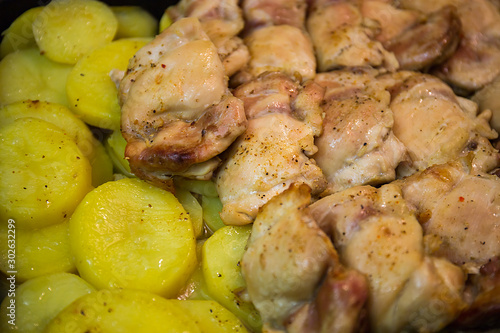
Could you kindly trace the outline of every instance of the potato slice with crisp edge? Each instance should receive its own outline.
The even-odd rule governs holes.
[[[29,48],[37,46],[35,39],[34,40],[32,25],[34,20],[44,7],[35,7],[29,9],[16,18],[9,28],[2,33],[3,38],[0,44],[0,59],[17,50]]]
[[[173,303],[157,295],[143,291],[123,289],[111,290],[104,289],[84,296],[80,298],[67,307],[54,318],[45,329],[45,333],[82,333],[89,332],[112,333],[200,333],[201,331],[188,314]]]
[[[227,226],[218,230],[204,243],[202,253],[202,266],[203,274],[209,295],[233,313],[249,327],[253,330],[260,331],[262,325],[260,316],[253,304],[243,300],[238,293],[243,292],[246,285],[241,273],[240,261],[245,250],[247,242],[251,232],[251,226]]]
[[[149,12],[142,8],[137,6],[112,6],[111,8],[118,21],[118,30],[114,39],[126,38],[145,37],[153,37],[157,34],[158,28],[158,22],[154,16],[152,16]]]
[[[82,120],[89,124],[97,127],[119,131],[120,125],[121,109],[119,105],[118,92],[115,82],[111,79],[110,74],[112,70],[126,70],[128,65],[129,60],[136,52],[150,41],[150,39],[142,38],[138,39],[124,39],[115,41],[88,54],[81,59],[74,67],[68,77],[66,89],[71,110],[81,117]]]
[[[70,240],[77,268],[81,276],[97,288],[129,288],[145,290],[167,297],[174,297],[184,285],[196,266],[196,243],[191,222],[189,216],[174,195],[136,178],[126,178],[104,184],[90,192],[78,206],[70,220]]]
[[[47,274],[63,272],[76,272],[76,268],[70,246],[68,229],[69,225],[68,221],[36,230],[20,230],[14,234],[16,238],[15,261],[16,281],[21,282]],[[5,273],[12,270],[9,264],[8,231],[5,227],[0,227],[0,236],[0,270]]]
[[[93,287],[76,275],[68,273],[57,273],[42,276],[32,279],[22,284],[16,290],[14,298],[8,297],[5,298],[0,308],[0,314],[2,319],[0,322],[0,332],[16,331],[26,333],[34,333],[43,332],[47,324],[63,309],[74,301],[83,296],[95,291]],[[8,323],[10,309],[8,309],[11,299],[15,299],[16,325],[12,325]]]
[[[9,54],[0,61],[0,104],[7,104],[27,100],[38,100],[57,103],[68,106],[68,100],[66,94],[66,82],[72,66],[57,63],[40,54],[40,51],[36,48],[30,48],[17,51]]]
[[[235,315],[215,301],[211,300],[168,300],[175,306],[184,310],[187,314],[191,316],[202,332],[207,333],[224,333],[237,332],[244,333],[248,332],[244,325],[242,323]]]
[[[128,160],[125,157],[125,150],[127,142],[123,137],[120,131],[116,130],[106,139],[105,144],[106,148],[116,170],[120,173],[128,177],[135,177],[133,173],[131,172]]]
[[[110,8],[105,4],[101,2],[92,0],[54,0],[49,3],[37,16],[33,23],[33,33],[36,41],[42,53],[52,60],[58,62],[68,64],[74,64],[84,55],[95,49],[103,46],[112,41],[116,33],[118,26],[118,21]]]
[[[20,118],[32,117],[47,121],[57,126],[64,132],[68,134],[75,142],[85,157],[87,157],[92,167],[92,185],[95,187],[113,179],[113,170],[112,163],[103,146],[94,136],[86,124],[75,116],[69,109],[64,106],[59,104],[40,101],[28,100],[7,105],[0,107],[0,126],[4,126]]]
[[[0,128],[0,219],[6,221],[10,218],[15,220],[16,230],[40,228],[60,223],[70,216],[83,197],[91,188],[91,166],[74,141],[60,129],[51,123],[36,118],[22,118]]]

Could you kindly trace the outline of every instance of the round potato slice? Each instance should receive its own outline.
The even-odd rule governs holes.
[[[176,296],[196,266],[196,243],[190,218],[173,194],[150,185],[138,179],[126,178],[102,185],[88,194],[76,210],[70,220],[70,239],[78,271],[83,278],[98,288],[129,288],[150,291],[168,297]]]
[[[105,4],[101,2],[92,0],[53,0],[39,13],[33,24],[33,33],[36,41],[42,53],[52,60],[57,62],[69,64],[75,64],[83,55],[112,41],[116,33],[118,26],[118,21],[110,8]]]
[[[194,319],[194,321],[203,333],[224,333],[237,332],[244,333],[248,332],[247,330],[240,320],[233,314],[214,300],[168,300],[175,306],[182,309]]]
[[[227,226],[218,230],[204,243],[202,253],[202,268],[203,274],[209,295],[233,313],[249,327],[256,331],[260,331],[262,325],[260,316],[252,303],[244,300],[237,295],[245,289],[246,284],[241,273],[240,261],[245,251],[246,245],[251,232],[251,226]]]
[[[116,39],[123,38],[146,37],[154,37],[158,31],[158,22],[155,17],[150,14],[149,12],[142,8],[137,6],[113,6],[111,8],[118,20],[118,30],[115,37]]]
[[[68,105],[68,100],[66,94],[66,82],[72,66],[57,63],[40,54],[40,51],[36,48],[22,49],[9,54],[0,62],[0,104],[7,104],[27,100],[38,100],[51,102]]]
[[[91,168],[89,162],[82,153],[74,141],[60,129],[51,123],[36,118],[21,118],[6,126],[0,127],[0,220],[14,219],[16,224],[16,230],[41,228],[46,226],[60,223],[70,216],[80,201],[91,188]]]
[[[8,54],[17,50],[33,47],[37,47],[33,34],[32,24],[38,14],[42,11],[43,7],[34,7],[26,11],[14,20],[7,30],[2,33],[3,38],[0,44],[0,59],[4,57]]]
[[[67,306],[80,297],[95,291],[93,287],[76,275],[67,273],[56,273],[42,276],[29,280],[18,287],[15,293],[15,297],[11,297],[7,296],[2,303],[0,310],[1,319],[0,324],[0,332],[16,331],[26,333],[32,333],[43,332],[47,324],[61,311]],[[11,324],[7,321],[13,317],[9,317],[11,300],[15,300],[15,325]]]
[[[76,268],[71,251],[69,240],[69,224],[66,220],[65,222],[58,224],[35,230],[20,230],[14,233],[16,242],[15,255],[15,263],[9,261],[9,246],[8,248],[9,231],[5,228],[0,228],[0,241],[2,242],[0,246],[0,270],[5,273],[14,269],[17,271],[16,278],[17,282],[21,282],[47,274],[66,272],[76,272]],[[13,231],[10,230],[11,238]]]
[[[19,102],[0,107],[0,126],[4,126],[12,122],[17,119],[29,117],[41,119],[49,122],[57,126],[71,137],[76,143],[85,157],[87,157],[92,167],[92,185],[95,187],[113,179],[113,165],[102,144],[95,138],[90,130],[84,122],[79,119],[67,108],[60,104],[28,100],[27,101]]]
[[[200,333],[199,329],[190,316],[174,304],[159,296],[147,292],[134,290],[110,290],[104,289],[82,297],[63,310],[57,317],[52,320],[46,328],[45,333],[82,333],[89,332],[112,333]]]
[[[111,72],[117,70],[126,71],[129,60],[135,53],[149,41],[149,39],[124,39],[115,41],[92,52],[81,59],[75,66],[68,77],[67,85],[66,89],[71,109],[83,119],[87,123],[97,127],[114,130],[120,130],[120,123],[121,111],[118,98],[118,90],[110,75]]]

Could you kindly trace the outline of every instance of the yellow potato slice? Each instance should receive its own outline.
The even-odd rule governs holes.
[[[7,296],[2,303],[0,309],[0,313],[2,320],[0,320],[0,332],[16,331],[26,333],[32,333],[43,332],[48,323],[65,308],[74,301],[83,296],[95,291],[93,287],[76,275],[67,273],[56,273],[42,276],[29,280],[18,287],[15,292],[15,298]],[[7,322],[13,317],[9,317],[10,311],[8,308],[13,298],[15,301],[15,326]]]
[[[158,21],[149,12],[138,6],[113,6],[111,8],[118,20],[118,30],[114,39],[141,37],[153,37],[157,34],[158,28]]]
[[[202,268],[209,295],[215,300],[232,312],[250,328],[259,332],[262,325],[260,316],[252,303],[245,301],[238,295],[245,290],[246,285],[241,273],[240,261],[243,254],[249,237],[251,232],[251,226],[227,226],[218,230],[207,240],[203,246],[202,259]]]
[[[102,185],[88,194],[73,214],[70,221],[70,239],[78,271],[83,278],[98,288],[130,288],[150,291],[168,297],[174,297],[180,290],[196,267],[196,243],[190,218],[173,194],[150,185],[136,178],[126,178]]]
[[[51,123],[59,127],[62,131],[70,136],[76,143],[85,157],[87,157],[92,167],[92,185],[95,187],[113,179],[113,168],[112,163],[103,146],[94,136],[85,123],[79,119],[68,109],[62,105],[54,103],[26,100],[28,101],[19,102],[0,107],[0,126],[4,126],[11,123],[16,119],[30,117],[41,119]]]
[[[131,171],[130,166],[128,161],[125,157],[125,150],[127,142],[123,137],[120,131],[116,130],[106,139],[106,148],[116,170],[120,173],[128,177],[135,177]]]
[[[38,100],[51,102],[68,105],[68,100],[66,94],[66,81],[72,66],[56,63],[42,55],[38,49],[34,48],[24,49],[9,54],[0,61],[0,104],[7,104],[27,100]]]
[[[51,123],[36,118],[22,118],[0,128],[0,220],[15,219],[17,230],[41,228],[46,226],[60,223],[70,216],[80,201],[91,188],[91,166],[74,141],[60,129]]]
[[[0,263],[0,270],[5,273],[13,270],[17,271],[16,277],[18,282],[22,282],[42,275],[63,272],[76,272],[76,268],[70,246],[69,239],[68,221],[36,230],[21,230],[9,231],[5,228],[0,228],[0,257],[2,260]],[[9,262],[9,258],[13,257],[13,253],[9,251],[8,245],[9,234],[16,236],[15,262]]]
[[[2,33],[3,38],[0,44],[0,60],[8,54],[18,50],[33,47],[37,47],[33,34],[32,24],[38,14],[42,11],[43,7],[35,7],[26,11],[14,20],[7,30]]]
[[[201,332],[189,315],[184,312],[182,308],[176,306],[171,302],[159,296],[142,291],[132,290],[109,290],[103,289],[80,298],[62,311],[49,324],[46,328],[45,333],[84,333],[88,332],[113,333],[195,333]]]
[[[203,212],[202,207],[199,203],[197,199],[188,191],[182,188],[178,188],[175,192],[175,195],[186,210],[189,214],[193,225],[195,237],[198,238],[204,235],[203,216]]]
[[[187,314],[191,316],[202,332],[207,333],[223,333],[238,332],[243,333],[248,332],[247,330],[240,320],[233,314],[214,300],[168,300],[175,306],[184,310]]]
[[[150,40],[148,39],[125,39],[115,41],[92,52],[81,59],[74,67],[68,77],[66,89],[71,109],[87,123],[97,127],[119,131],[120,127],[121,110],[119,105],[117,88],[110,76],[111,70],[126,70],[130,58],[142,47]]]
[[[118,21],[110,8],[105,4],[101,2],[92,0],[54,0],[49,3],[39,14],[33,22],[33,33],[36,41],[42,53],[52,60],[57,62],[69,64],[74,64],[84,55],[95,49],[103,46],[112,41],[116,33],[118,26]]]

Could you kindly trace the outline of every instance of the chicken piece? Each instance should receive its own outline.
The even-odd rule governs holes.
[[[450,57],[455,51],[460,41],[461,23],[454,6],[446,6],[441,9],[426,16],[421,15],[415,11],[398,9],[387,3],[372,0],[363,2],[362,10],[363,16],[376,21],[380,26],[381,31],[376,37],[388,51],[393,52],[398,61],[400,69],[415,70],[426,69],[433,65],[441,63]]]
[[[455,318],[464,305],[461,295],[464,283],[464,274],[460,268],[443,259],[427,256],[424,253],[422,229],[416,218],[409,210],[398,187],[388,184],[378,189],[368,186],[357,186],[321,199],[310,206],[311,214],[321,228],[330,234],[342,262],[348,267],[358,270],[368,277],[370,290],[368,306],[371,328],[375,332],[397,332],[408,331],[435,332],[441,329]]]
[[[257,214],[260,207],[273,197],[282,192],[293,183],[304,183],[309,185],[316,194],[324,190],[326,182],[320,169],[310,157],[317,151],[314,141],[314,133],[319,133],[321,126],[321,110],[319,106],[323,95],[323,89],[312,82],[302,87],[284,74],[276,73],[268,73],[236,89],[235,95],[243,100],[249,118],[247,131],[234,144],[225,155],[226,159],[220,168],[216,178],[216,184],[219,196],[223,204],[221,216],[224,223],[235,225],[251,223]]]
[[[373,184],[381,184],[395,179],[395,169],[405,156],[406,150],[402,143],[396,138],[392,131],[393,121],[392,111],[389,107],[390,95],[383,87],[377,84],[376,79],[372,72],[352,71],[345,70],[319,74],[314,81],[326,88],[323,106],[325,117],[323,121],[323,134],[314,141],[318,148],[318,152],[313,156],[328,180],[328,186],[324,194],[330,194],[356,185]]]
[[[288,189],[268,202],[259,213],[254,223],[251,236],[241,262],[243,275],[246,281],[248,294],[256,308],[260,311],[264,325],[264,330],[282,331],[286,325],[289,333],[297,329],[299,315],[304,322],[309,322],[313,325],[334,328],[331,332],[339,332],[338,327],[354,327],[365,302],[367,291],[366,281],[359,273],[347,270],[338,262],[337,255],[330,240],[318,227],[306,208],[311,199],[310,190],[307,186],[294,184]],[[320,331],[308,326],[307,332],[315,333]],[[305,311],[295,312],[300,305]],[[326,280],[321,283],[326,273]],[[315,309],[310,308],[314,303]],[[346,313],[347,309],[353,312]],[[341,286],[346,289],[339,290]]]
[[[398,169],[398,176],[406,176],[435,164],[441,164],[472,152],[474,157],[473,163],[475,170],[489,171],[497,166],[499,162],[498,152],[491,145],[488,139],[493,139],[497,137],[497,133],[489,127],[488,122],[491,112],[477,115],[477,106],[474,102],[454,95],[450,87],[437,78],[426,74],[408,73],[402,75],[389,87],[392,97],[390,106],[394,114],[394,123],[393,130],[395,135],[408,149],[410,159],[401,163]]]
[[[366,308],[366,303],[368,296],[368,285],[366,277],[357,271],[351,269],[347,269],[337,264],[334,268],[330,267],[327,274],[317,292],[316,298],[302,306],[287,319],[285,326],[288,333],[301,333],[305,332],[312,333],[328,332],[329,333],[368,332],[368,320]]]
[[[242,30],[244,26],[244,22],[241,9],[239,8],[237,0],[181,0],[177,5],[168,7],[166,12],[173,22],[186,17],[194,17],[199,19],[204,30],[217,48],[226,73],[229,77],[245,66],[249,59],[248,49],[241,39],[237,36]]]
[[[244,40],[250,52],[250,59],[246,68],[239,73],[235,75],[232,85],[236,86],[249,81],[263,73],[268,72],[276,71],[284,73],[293,78],[303,82],[313,78],[316,73],[316,61],[312,44],[308,35],[301,29],[288,25],[281,25],[277,26],[269,26],[258,29],[249,34]]]
[[[480,89],[500,74],[500,13],[492,2],[487,0],[406,0],[400,1],[402,7],[414,9],[429,13],[440,9],[448,5],[456,6],[461,22],[463,36],[456,52],[444,63],[436,69],[433,73],[460,90],[466,93]]]
[[[496,256],[480,267],[478,274],[471,275],[469,279],[467,288],[465,293],[469,303],[466,309],[460,315],[455,322],[451,325],[452,329],[463,331],[473,330],[476,331],[480,330],[485,331],[500,327],[500,256]]]
[[[243,0],[241,4],[246,22],[245,30],[248,32],[267,26],[289,25],[300,29],[304,29],[304,27],[307,5],[305,0]]]
[[[312,40],[316,53],[318,65],[318,71],[324,72],[339,68],[348,67],[364,66],[379,67],[391,71],[393,71],[398,68],[398,63],[394,55],[384,49],[380,42],[373,39],[375,32],[365,25],[359,8],[350,1],[318,1],[313,2],[311,10],[306,22],[307,28]]]
[[[467,269],[473,272],[490,259],[500,253],[500,180],[497,176],[471,170],[465,161],[455,161],[440,165],[436,165],[395,183],[401,187],[404,198],[413,207],[430,243],[429,250],[436,255],[443,256],[458,265],[466,265]]]
[[[476,92],[472,98],[473,101],[477,103],[480,111],[482,112],[487,110],[491,110],[492,116],[490,120],[490,124],[492,128],[498,132],[500,131],[500,74],[490,83],[485,86],[480,90]]]
[[[149,44],[137,52],[130,62],[129,67],[120,85],[120,99],[122,106],[122,133],[127,142],[125,154],[129,161],[132,171],[139,177],[150,181],[171,190],[171,175],[178,174],[201,178],[210,178],[211,174],[218,164],[217,155],[226,149],[246,128],[246,120],[242,101],[232,95],[227,86],[227,79],[214,44],[210,41],[196,18],[187,18],[177,22],[160,34]]]

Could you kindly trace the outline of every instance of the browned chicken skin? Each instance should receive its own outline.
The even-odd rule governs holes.
[[[391,92],[392,98],[390,106],[394,114],[394,123],[393,130],[395,135],[408,149],[410,160],[402,163],[398,169],[399,176],[406,176],[435,164],[441,164],[472,152],[474,169],[488,171],[496,167],[499,161],[498,151],[494,149],[488,139],[493,139],[497,137],[497,133],[489,127],[488,122],[492,112],[477,115],[477,105],[472,101],[456,96],[448,85],[437,78],[429,75],[410,72],[402,72],[394,75],[386,75],[380,80],[387,80],[387,87]]]
[[[406,205],[401,192],[395,185],[387,184],[378,189],[368,186],[358,186],[334,194],[321,199],[310,206],[312,215],[323,230],[330,234],[341,260],[347,267],[358,270],[369,279],[369,292],[368,307],[372,332],[400,332],[404,331],[437,332],[454,319],[465,305],[462,299],[462,291],[464,283],[464,275],[461,269],[444,259],[428,256],[424,252],[423,236],[421,226]]]
[[[323,95],[323,89],[312,82],[303,87],[285,75],[277,72],[263,74],[258,78],[243,85],[234,91],[235,95],[243,100],[249,121],[247,130],[225,154],[225,159],[216,176],[216,184],[223,207],[220,218],[227,224],[247,224],[252,222],[261,207],[274,196],[284,191],[293,183],[304,183],[309,185],[316,194],[324,190],[325,182],[322,172],[311,157],[317,150],[314,141],[314,135],[321,132],[321,110],[319,106]]]
[[[317,138],[315,142],[318,147],[318,152],[313,156],[328,180],[328,186],[324,194],[330,194],[356,185],[373,184],[380,184],[394,180],[396,176],[396,168],[406,155],[406,148],[392,133],[393,119],[392,111],[389,107],[390,95],[383,85],[378,84],[373,71],[347,70],[318,74],[315,80],[319,85],[326,88],[323,106],[325,113],[323,124],[323,134]]]
[[[177,174],[208,179],[218,163],[216,156],[226,149],[246,128],[246,120],[242,101],[232,96],[227,87],[227,78],[215,47],[203,31],[198,20],[194,18],[179,20],[143,48],[132,59],[126,74],[120,85],[122,109],[122,132],[127,142],[126,152],[132,171],[138,176],[149,180],[165,188],[171,188],[170,175]]]
[[[295,332],[347,332],[356,328],[362,317],[367,291],[366,279],[357,272],[345,268],[340,263],[330,240],[318,227],[306,208],[310,201],[310,189],[305,185],[294,184],[287,190],[269,201],[259,213],[254,223],[247,250],[242,259],[242,272],[247,282],[248,293],[255,306],[261,313],[265,330],[282,331]]]
[[[245,66],[249,59],[248,50],[241,39],[237,36],[244,27],[244,23],[241,10],[238,5],[237,0],[181,0],[177,5],[169,7],[167,10],[169,17],[174,21],[187,17],[195,17],[199,19],[204,30],[217,48],[226,73],[229,77]]]

